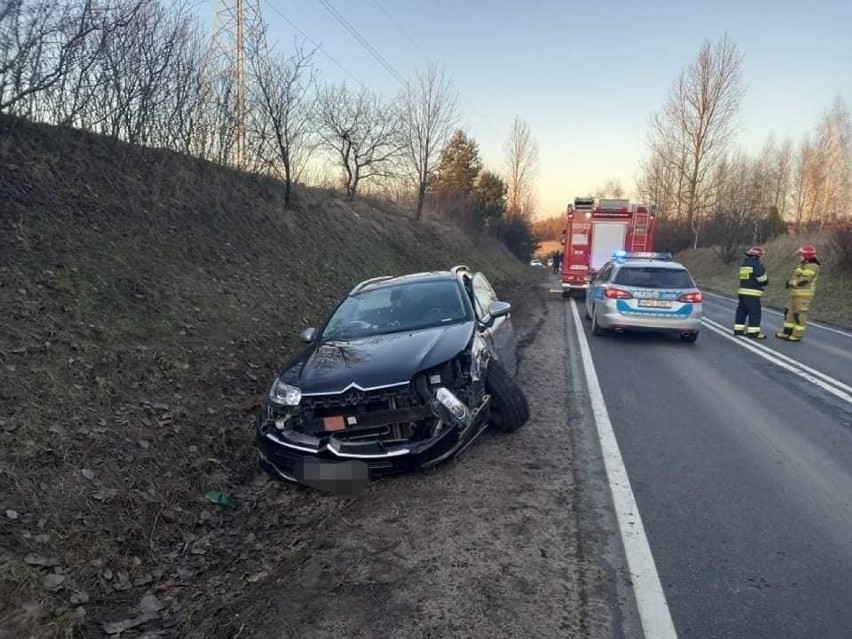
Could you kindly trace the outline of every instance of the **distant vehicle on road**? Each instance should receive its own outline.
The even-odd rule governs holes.
[[[592,322],[592,334],[598,337],[609,332],[640,331],[661,332],[678,334],[683,341],[696,342],[701,325],[703,296],[685,265],[672,261],[671,253],[617,251],[611,260],[604,264],[590,283],[586,294],[585,313]]]
[[[538,259],[534,259],[530,261],[530,266],[538,268],[545,268],[542,262]]]

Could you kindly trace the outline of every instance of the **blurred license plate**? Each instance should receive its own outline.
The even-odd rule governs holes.
[[[326,462],[309,458],[305,458],[296,462],[294,469],[294,476],[299,482],[317,489],[331,492],[340,496],[353,496],[365,488],[369,482],[369,466],[361,460],[349,460],[341,462]]]
[[[640,307],[663,308],[671,308],[672,304],[671,301],[651,299],[642,299],[637,302]]]

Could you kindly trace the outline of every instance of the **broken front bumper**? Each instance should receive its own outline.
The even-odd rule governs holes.
[[[364,472],[371,478],[430,467],[458,454],[484,430],[489,419],[490,397],[486,395],[478,407],[471,409],[446,388],[439,388],[427,408],[441,424],[440,431],[429,439],[388,445],[377,439],[358,441],[346,441],[334,433],[317,436],[277,428],[272,420],[259,417],[257,421],[257,446],[260,465],[275,478],[313,485],[312,476],[318,475],[316,461],[329,468],[326,477],[361,479]],[[391,421],[395,418],[389,411],[384,416]],[[337,474],[329,466],[340,464]]]

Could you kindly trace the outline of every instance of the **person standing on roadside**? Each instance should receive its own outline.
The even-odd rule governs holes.
[[[558,251],[554,252],[553,265],[553,274],[559,274],[562,260],[562,254]]]
[[[808,313],[815,294],[817,281],[820,271],[820,263],[817,259],[815,246],[807,244],[800,247],[797,252],[801,261],[794,271],[792,276],[785,284],[786,288],[790,290],[790,297],[785,312],[782,331],[775,334],[777,338],[793,342],[801,341],[805,333]]]
[[[762,246],[752,246],[745,252],[746,256],[741,265],[739,271],[738,305],[735,313],[734,334],[755,339],[766,339],[766,335],[760,329],[762,314],[761,298],[768,283],[768,275],[760,259],[767,253]]]

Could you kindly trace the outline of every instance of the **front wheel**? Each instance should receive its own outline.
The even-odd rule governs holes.
[[[491,397],[491,413],[490,422],[495,429],[502,432],[514,432],[529,420],[529,407],[526,396],[523,391],[514,379],[499,362],[492,360],[488,365],[486,379],[486,390]]]
[[[694,343],[697,341],[699,334],[698,332],[687,334],[681,334],[681,340],[688,343]]]

